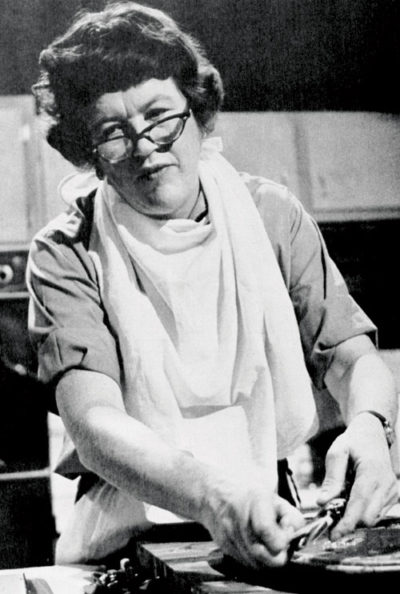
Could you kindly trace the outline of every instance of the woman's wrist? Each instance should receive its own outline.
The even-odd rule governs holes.
[[[212,495],[213,487],[217,483],[219,474],[214,468],[198,460],[192,456],[190,452],[180,451],[174,466],[174,477],[170,484],[169,508],[176,513],[194,521],[205,525],[204,520],[207,515],[207,511]],[[178,489],[175,488],[179,485]]]
[[[358,412],[356,416],[363,414],[367,414],[372,416],[376,418],[380,423],[384,432],[385,436],[389,449],[390,449],[394,442],[395,438],[395,433],[394,428],[390,421],[381,413],[375,410],[371,409],[366,409]]]

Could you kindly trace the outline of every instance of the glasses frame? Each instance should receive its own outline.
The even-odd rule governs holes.
[[[138,134],[129,134],[123,133],[109,140],[102,141],[95,144],[93,149],[93,153],[103,160],[111,164],[115,164],[123,161],[129,158],[136,147],[139,140],[143,138],[147,139],[158,147],[161,147],[171,145],[178,140],[184,131],[187,120],[192,114],[191,109],[184,110],[185,111],[167,116],[154,122],[145,128]],[[151,131],[159,125],[173,119],[182,119],[182,127],[177,136],[172,141],[164,142],[155,141],[151,136]],[[113,159],[109,159],[100,154],[98,149],[100,145],[120,139],[121,138],[125,138],[133,144],[127,150],[127,154],[119,158]]]

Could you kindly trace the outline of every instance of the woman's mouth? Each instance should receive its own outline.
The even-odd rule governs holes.
[[[139,173],[137,177],[137,181],[142,182],[154,181],[155,180],[159,177],[161,172],[168,166],[166,165],[162,165],[158,166],[150,167],[148,168],[143,170]]]

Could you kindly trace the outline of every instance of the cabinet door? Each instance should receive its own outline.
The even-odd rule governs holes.
[[[320,221],[329,221],[400,218],[400,198],[399,194],[400,180],[400,119],[398,115],[373,112],[304,112],[298,115],[298,127],[303,133],[302,155],[303,169],[308,174],[303,176],[303,184],[307,184],[312,203],[311,207],[313,215]]]
[[[48,145],[48,144],[42,131],[38,136],[40,161],[41,163],[41,206],[43,219],[42,223],[45,224],[62,212],[66,210],[67,206],[61,197],[58,188],[61,181],[67,176],[77,172],[76,168],[62,157],[60,153]],[[36,126],[40,126],[39,120]]]
[[[2,214],[0,222],[0,246],[8,245],[23,244],[29,241],[37,219],[40,215],[37,208],[37,183],[34,162],[34,145],[35,141],[33,131],[34,104],[32,96],[2,96],[0,100],[0,164],[1,202]]]

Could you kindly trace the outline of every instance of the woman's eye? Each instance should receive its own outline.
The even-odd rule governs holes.
[[[124,131],[122,127],[119,125],[114,127],[110,128],[107,129],[102,132],[102,141],[104,142],[109,141],[122,136],[124,135]]]
[[[162,119],[168,115],[168,110],[159,108],[161,109],[156,109],[152,110],[146,114],[146,120],[152,121],[156,121],[160,119]]]

